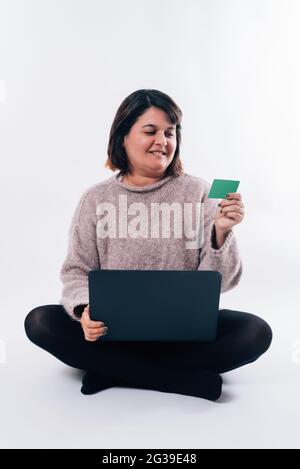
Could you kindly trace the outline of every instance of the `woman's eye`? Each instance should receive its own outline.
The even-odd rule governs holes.
[[[156,132],[146,132],[146,134],[151,135],[152,135]],[[168,136],[176,136],[173,134],[168,134]]]

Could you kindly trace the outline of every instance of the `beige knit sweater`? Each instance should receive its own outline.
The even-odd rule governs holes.
[[[221,293],[231,289],[238,284],[242,271],[242,265],[235,236],[231,228],[224,243],[219,250],[215,243],[215,234],[214,221],[218,203],[216,199],[208,199],[209,184],[204,179],[186,174],[178,177],[172,176],[167,177],[154,184],[142,187],[132,186],[122,182],[122,178],[119,172],[105,181],[89,187],[82,195],[73,216],[69,232],[69,243],[67,255],[61,269],[60,277],[63,287],[60,303],[74,320],[78,320],[74,313],[74,306],[89,303],[88,286],[88,271],[95,269],[151,270],[218,270],[222,275]]]

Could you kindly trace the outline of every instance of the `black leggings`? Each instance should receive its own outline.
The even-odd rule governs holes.
[[[272,340],[272,331],[269,325],[262,319],[249,313],[224,309],[220,309],[216,341],[210,343],[192,342],[106,342],[99,340],[91,342],[85,340],[82,328],[80,323],[71,319],[62,305],[53,304],[36,307],[27,316],[25,320],[25,330],[28,337],[33,343],[45,350],[69,366],[114,378],[142,387],[170,392],[177,392],[174,382],[182,381],[192,374],[202,370],[221,374],[255,361],[269,348]],[[195,378],[190,387],[197,386],[197,382]],[[193,388],[189,394],[193,394]]]

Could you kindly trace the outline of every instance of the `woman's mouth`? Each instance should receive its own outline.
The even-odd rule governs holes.
[[[148,152],[150,153],[157,156],[166,156],[166,153],[161,151],[152,151]]]

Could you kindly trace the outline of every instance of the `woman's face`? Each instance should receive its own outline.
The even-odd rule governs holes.
[[[143,115],[139,117],[135,124],[131,128],[129,132],[124,138],[124,145],[129,161],[133,173],[151,177],[158,177],[163,175],[165,171],[172,161],[177,146],[176,135],[176,125],[170,123],[168,115],[160,109],[153,106],[147,109]],[[152,153],[157,150],[164,153],[157,154]]]

